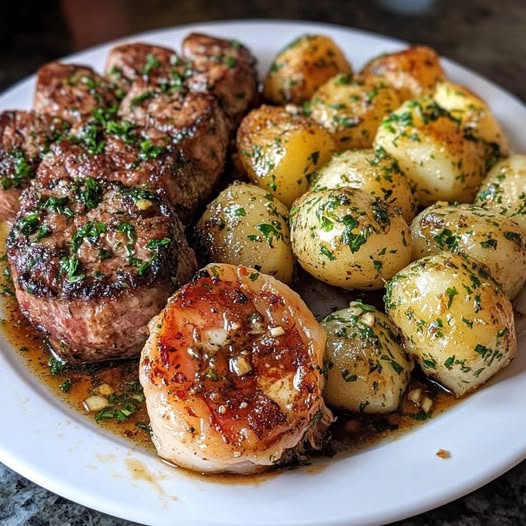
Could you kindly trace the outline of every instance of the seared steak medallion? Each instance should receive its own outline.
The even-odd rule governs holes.
[[[219,101],[224,111],[231,121],[233,127],[237,127],[244,114],[254,105],[257,94],[257,81],[256,60],[249,50],[238,41],[222,39],[199,33],[192,33],[184,39],[182,46],[182,58],[192,62],[192,73],[187,80],[188,87],[193,91],[209,92],[215,95]]]
[[[37,75],[36,89],[34,99],[34,107],[35,111],[60,118],[74,125],[92,116],[94,110],[118,106],[118,99],[115,86],[106,79],[98,74],[90,67],[52,62],[40,68]]]
[[[66,123],[60,119],[25,111],[5,111],[0,114],[0,220],[12,221],[19,207],[19,199],[20,195],[34,177],[42,156],[54,141],[58,140],[67,129]]]
[[[108,55],[104,73],[112,82],[120,87],[123,91],[127,92],[134,81],[139,79],[150,85],[166,91],[173,89],[182,89],[185,76],[189,74],[190,64],[185,64],[175,51],[164,47],[137,42],[117,46],[111,49]]]
[[[217,179],[205,171],[197,169],[193,163],[188,162],[183,152],[173,144],[167,135],[154,128],[142,128],[128,121],[107,120],[101,121],[90,120],[78,129],[77,134],[52,146],[49,154],[44,158],[37,172],[38,179],[45,185],[60,177],[83,178],[90,177],[121,182],[128,186],[145,185],[154,191],[163,190],[180,220],[185,224],[192,219],[196,211],[207,199],[215,186]]]
[[[182,152],[183,157],[194,166],[195,170],[206,174],[212,189],[219,179],[224,167],[229,136],[228,122],[215,97],[207,93],[193,93],[165,92],[154,89],[141,82],[136,82],[123,100],[118,113],[123,118],[142,126],[155,128],[161,133],[170,137],[173,145]]]
[[[79,179],[62,178],[51,181],[46,185],[37,182],[24,192],[21,207],[7,241],[8,259],[19,305],[32,324],[47,335],[56,354],[72,363],[83,363],[137,356],[147,338],[147,322],[162,309],[175,287],[189,280],[195,269],[195,256],[187,244],[181,225],[162,197],[142,187],[126,187],[120,183],[97,180],[91,178]]]

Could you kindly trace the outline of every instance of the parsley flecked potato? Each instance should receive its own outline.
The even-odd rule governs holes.
[[[355,300],[348,308],[334,312],[321,321],[321,325],[327,336],[325,359],[325,366],[327,378],[324,390],[324,397],[329,406],[345,409],[350,411],[366,413],[387,413],[395,411],[399,406],[403,395],[407,387],[414,364],[401,346],[401,337],[398,330],[387,316],[371,306]]]
[[[510,218],[520,226],[526,237],[526,155],[517,154],[497,163],[489,172],[483,182],[476,197],[475,203],[485,208],[502,214]]]
[[[410,229],[401,216],[381,199],[372,197],[360,189],[343,188],[307,193],[295,202],[290,215],[292,249],[302,267],[313,276],[326,283],[348,289],[382,289],[386,281],[411,261]]]
[[[401,101],[422,97],[432,93],[434,87],[438,81],[445,79],[445,75],[438,56],[434,50],[425,46],[413,46],[400,51],[381,55],[371,60],[363,69],[361,73],[365,76],[381,77],[397,91]]]
[[[308,100],[316,89],[326,81],[338,73],[349,73],[353,70],[342,51],[330,37],[322,35],[303,35],[289,44],[276,56],[264,81],[264,97],[270,102],[281,105],[289,103],[298,104]]]
[[[397,161],[382,148],[373,149],[346,151],[334,155],[330,161],[317,172],[309,188],[310,191],[316,191],[335,188],[347,187],[358,188],[374,196],[384,200],[402,215],[406,222],[410,223],[416,214],[417,206],[413,191],[410,183],[400,168]]]
[[[413,258],[417,259],[446,250],[467,255],[486,267],[495,281],[499,284],[508,298],[512,299],[520,292],[526,281],[526,250],[521,229],[514,221],[500,214],[472,205],[438,202],[422,211],[414,220],[411,227]]]
[[[293,201],[307,190],[310,178],[315,171],[331,158],[334,148],[334,143],[330,133],[313,120],[304,116],[291,114],[283,108],[263,105],[249,113],[243,120],[237,132],[237,146],[240,160],[251,181],[273,194],[289,208]]]
[[[482,385],[501,369],[509,364],[516,352],[516,336],[512,304],[484,269],[472,260],[464,256],[447,252],[442,252],[414,262],[393,277],[386,285],[385,304],[387,314],[401,331],[405,341],[405,348],[417,361],[425,374],[442,384],[458,397]]]
[[[506,157],[509,153],[509,149],[505,135],[500,125],[492,113],[487,103],[466,87],[455,84],[447,81],[437,83],[433,97],[440,106],[450,112],[453,117],[458,119],[465,132],[482,141],[485,147],[488,163],[494,163],[496,158],[501,156]]]
[[[197,245],[209,262],[225,263],[249,266],[275,277],[285,283],[291,283],[294,267],[294,257],[291,250],[288,220],[289,213],[287,208],[270,193],[254,185],[242,183],[235,183],[224,190],[208,206],[196,226]]]
[[[336,147],[338,151],[371,147],[373,142],[376,131],[385,116],[399,107],[400,101],[396,91],[383,81],[372,77],[364,79],[346,74],[339,74],[329,80],[316,91],[306,109],[309,115],[331,132],[335,140]]]
[[[427,206],[439,200],[447,201],[472,202],[485,174],[486,164],[484,145],[467,134],[462,128],[459,121],[430,98],[425,99],[406,101],[402,106],[387,117],[379,127],[375,140],[375,146],[383,148],[397,160],[401,168],[414,185],[417,199],[421,205]]]

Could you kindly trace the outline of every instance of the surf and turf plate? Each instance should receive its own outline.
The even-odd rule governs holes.
[[[26,477],[54,492],[79,503],[122,518],[153,525],[243,524],[262,525],[360,525],[384,523],[410,516],[436,507],[472,491],[508,470],[526,457],[526,411],[522,395],[526,389],[526,338],[520,337],[517,357],[511,365],[480,390],[442,414],[398,439],[361,450],[349,456],[321,461],[314,466],[285,472],[257,480],[231,480],[228,485],[213,478],[194,477],[161,462],[157,457],[105,431],[61,402],[27,370],[24,362],[5,338],[0,338],[2,379],[0,395],[4,401],[3,422],[0,432],[0,460]],[[126,38],[177,48],[188,32],[197,31],[240,40],[258,57],[260,73],[264,73],[279,50],[296,36],[306,33],[319,33],[331,36],[345,52],[356,70],[375,55],[405,47],[401,42],[345,28],[311,23],[251,21],[201,24],[147,33]],[[444,59],[446,72],[452,81],[468,86],[488,102],[504,129],[514,151],[526,151],[526,139],[522,131],[526,110],[521,103],[496,86],[459,66]],[[16,86],[0,97],[0,109],[30,108],[34,86],[33,76]],[[87,64],[101,71],[111,43],[67,58],[67,62]],[[451,457],[444,460],[435,454],[441,449],[450,451]]]

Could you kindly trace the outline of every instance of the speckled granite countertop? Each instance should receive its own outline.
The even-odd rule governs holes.
[[[83,47],[126,34],[162,27],[209,20],[255,18],[285,18],[323,21],[367,30],[417,43],[429,44],[440,53],[476,71],[526,101],[526,3],[522,0],[477,0],[461,2],[457,0],[407,0],[406,4],[433,4],[422,13],[406,15],[395,13],[385,7],[397,0],[357,1],[320,0],[307,3],[294,0],[248,0],[217,3],[205,0],[172,1],[168,0],[113,0],[109,4],[103,0],[63,0],[46,3],[46,9],[37,1],[11,2],[1,10],[0,27],[0,89],[4,89],[16,81],[31,73],[41,64]],[[449,526],[509,526],[526,524],[526,461],[503,476],[472,494],[438,509],[398,523],[402,526],[442,525]],[[119,526],[133,524],[91,510],[61,498],[39,487],[0,464],[0,524],[6,526],[82,525],[101,526]],[[104,9],[105,17],[97,15]]]

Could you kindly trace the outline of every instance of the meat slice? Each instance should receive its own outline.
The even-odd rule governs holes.
[[[117,121],[111,120],[104,123],[89,121],[79,128],[77,135],[53,145],[39,167],[37,175],[42,184],[46,185],[58,178],[68,177],[74,179],[90,177],[120,182],[128,186],[144,185],[155,192],[163,191],[181,221],[186,225],[208,198],[216,183],[216,177],[212,177],[206,172],[198,169],[184,157],[183,152],[173,145],[169,137],[155,128],[143,128],[135,125],[128,121]]]
[[[214,96],[208,93],[193,93],[165,92],[155,89],[143,82],[136,82],[123,100],[119,110],[119,116],[140,126],[154,128],[170,137],[173,145],[181,151],[184,159],[193,165],[196,171],[203,173],[213,187],[217,182],[224,168],[229,137],[229,126],[225,116]]]
[[[138,42],[116,46],[111,49],[108,55],[105,70],[105,75],[126,93],[135,80],[139,79],[148,84],[165,90],[182,88],[185,73],[187,66],[174,50],[159,46]]]
[[[75,364],[130,357],[138,354],[146,339],[148,321],[161,310],[175,287],[189,280],[195,269],[195,257],[184,236],[182,226],[163,198],[142,187],[128,187],[116,182],[107,182],[90,178],[80,179],[59,178],[44,185],[37,181],[23,193],[21,208],[7,240],[8,259],[16,294],[21,310],[35,327],[47,335],[52,348],[59,357]]]
[[[45,115],[39,115],[34,112],[18,111],[5,111],[0,114],[0,220],[12,221],[19,207],[19,199],[20,195],[34,177],[42,156],[54,141],[58,140],[67,129],[66,123],[62,120]]]
[[[233,127],[237,127],[243,116],[254,104],[257,96],[257,82],[256,59],[246,47],[236,40],[227,40],[199,33],[191,33],[184,40],[182,46],[182,58],[192,62],[193,71],[186,81],[189,88],[193,91],[203,91],[213,93],[218,99],[224,111],[231,121]]]
[[[91,67],[53,62],[40,68],[37,74],[37,80],[34,101],[34,109],[38,112],[62,119],[74,125],[92,116],[93,112],[98,109],[117,106],[118,100],[115,90],[115,86],[106,79],[97,74]]]

